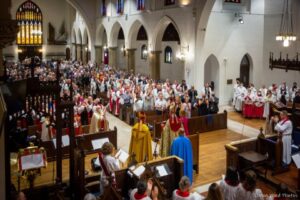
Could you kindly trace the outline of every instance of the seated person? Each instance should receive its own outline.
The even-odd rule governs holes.
[[[264,199],[263,194],[261,190],[256,188],[256,180],[257,178],[255,172],[251,171],[247,171],[245,175],[245,179],[242,184],[240,184],[237,190],[236,197],[236,199],[249,200],[262,200]]]
[[[130,194],[130,200],[158,200],[158,189],[155,185],[153,188],[153,184],[152,180],[148,180],[148,184],[147,182],[143,180],[139,180],[137,184],[137,188],[133,189]]]
[[[173,191],[173,193],[172,200],[200,200],[203,198],[197,193],[190,193],[191,184],[189,178],[187,176],[183,176],[180,181],[179,184],[179,189]]]
[[[207,197],[206,196],[205,200],[223,200],[223,198],[220,187],[219,186],[217,183],[212,183],[209,187]],[[239,198],[238,200],[240,200]]]
[[[233,168],[231,167],[230,166],[227,170],[225,178],[221,180],[220,185],[221,191],[225,200],[235,200],[236,198],[236,193],[238,188],[239,182],[238,172]]]

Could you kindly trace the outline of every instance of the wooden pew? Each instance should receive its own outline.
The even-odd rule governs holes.
[[[188,126],[190,135],[201,133],[205,132],[218,130],[227,128],[227,113],[226,111],[223,113],[215,114],[204,116],[191,117],[188,121]],[[154,126],[154,134],[155,138],[161,138],[161,133],[162,131],[160,122],[156,122]]]
[[[156,160],[150,161],[147,163],[154,171],[154,167],[160,165],[165,164],[169,167],[171,174],[164,177],[160,177],[159,179],[163,184],[163,185],[167,191],[167,194],[168,198],[166,199],[171,199],[172,193],[174,190],[178,188],[178,184],[180,180],[183,175],[183,160],[175,156],[171,156],[169,157],[168,157]],[[135,188],[138,180],[135,178],[131,178],[128,174],[128,168],[127,168],[115,172],[116,179],[118,188],[122,189],[122,196],[127,196],[129,189],[131,189]],[[143,164],[145,163],[140,163]]]
[[[273,166],[273,174],[277,174],[286,171],[286,170],[282,168],[281,164],[282,158],[282,148],[283,150],[281,138],[278,139],[276,135],[269,135],[265,137],[263,137],[251,138],[233,142],[230,143],[225,145],[226,153],[226,167],[232,166],[241,171],[243,171],[246,166],[245,167],[243,163],[241,163],[241,158],[240,160],[239,154],[245,152],[253,151],[263,155],[268,155],[266,164],[272,164]]]
[[[93,150],[93,147],[91,141],[97,139],[99,139],[108,138],[111,143],[117,148],[117,129],[115,126],[114,130],[112,130],[91,134],[84,134],[81,136],[77,136],[76,139],[79,146],[83,147],[87,154],[97,153],[97,150]],[[56,150],[52,141],[48,141],[44,142],[41,142],[40,146],[45,148],[45,149],[47,153],[47,161],[51,161],[55,160],[56,152]],[[63,158],[68,158],[69,156],[69,147],[63,147],[62,150]]]
[[[193,154],[193,168],[196,172],[197,175],[199,172],[200,167],[199,163],[199,159],[200,149],[199,150],[200,144],[200,136],[199,134],[195,134],[193,135],[189,135],[188,137],[190,140],[192,144]]]
[[[200,138],[199,134],[193,134],[188,136],[189,140],[190,139],[192,145],[193,153],[193,168],[196,172],[198,175],[199,171],[199,156],[200,152],[199,148],[200,142]],[[155,130],[161,132],[162,130],[162,123],[156,123],[155,126]]]

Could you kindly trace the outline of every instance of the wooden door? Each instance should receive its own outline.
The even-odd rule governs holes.
[[[250,64],[249,59],[247,55],[245,55],[242,60],[240,66],[240,79],[243,83],[245,87],[249,86],[250,78]]]

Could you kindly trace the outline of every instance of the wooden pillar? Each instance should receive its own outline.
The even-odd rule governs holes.
[[[10,9],[11,7],[11,0],[2,0],[0,8],[0,85],[3,84],[4,78],[5,73],[4,72],[5,68],[3,64],[3,58],[2,49],[9,44],[16,40],[18,29],[17,21],[11,19]],[[0,199],[11,199],[10,194],[11,175],[10,164],[9,139],[8,134],[5,134],[4,125],[0,131],[0,169]],[[4,117],[2,122],[5,122],[6,118]]]
[[[117,47],[109,47],[109,65],[112,67],[116,68],[116,69],[120,67],[116,66],[117,62]]]
[[[103,56],[103,48],[100,44],[100,46],[95,46],[95,57],[96,63],[101,64],[103,63],[102,56],[103,58],[102,54]]]
[[[135,53],[136,49],[127,49],[127,70],[129,71],[133,71],[131,72],[135,73]]]
[[[156,80],[159,80],[160,78],[160,57],[161,51],[151,51],[149,57],[150,60],[149,60],[151,72],[151,77]]]

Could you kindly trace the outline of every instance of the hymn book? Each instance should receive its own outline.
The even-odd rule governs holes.
[[[292,158],[294,162],[296,165],[297,169],[300,169],[300,153],[293,155]]]
[[[92,140],[91,142],[93,147],[93,150],[101,149],[103,145],[105,142],[109,142],[109,139],[107,138],[103,138],[101,139]]]
[[[125,164],[123,163],[126,163],[127,159],[128,159],[129,155],[128,153],[121,149],[116,153],[115,158],[118,159],[121,163]]]
[[[62,146],[60,147],[66,147],[70,145],[70,140],[69,135],[63,135],[62,138]],[[57,139],[55,138],[53,138],[52,141],[54,145],[55,150],[57,147]]]
[[[129,174],[131,176],[135,175],[136,177],[140,178],[140,177],[144,172],[146,169],[143,165],[142,165],[138,167],[134,166],[129,167],[128,175]]]

